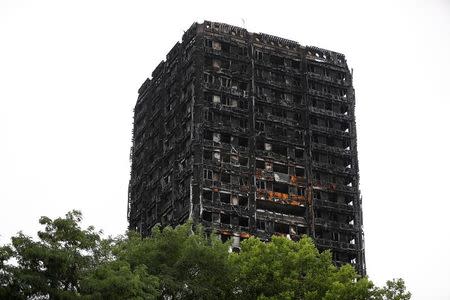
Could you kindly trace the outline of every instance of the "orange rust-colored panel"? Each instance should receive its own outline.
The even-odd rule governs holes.
[[[211,189],[214,191],[212,192],[219,192],[219,190],[220,189],[216,188]]]
[[[244,232],[243,232],[241,234],[240,232],[240,237],[243,238],[248,238],[252,236],[248,233]]]
[[[290,179],[291,184],[296,184],[298,180],[297,176],[292,175],[291,174]]]
[[[297,201],[293,200],[291,200],[289,204],[293,206],[298,206],[301,204]]]
[[[278,192],[273,192],[273,197],[281,199],[287,199],[289,198],[289,194],[282,193]]]
[[[228,231],[229,230],[224,230],[218,229],[217,231],[222,234],[225,235],[232,235],[232,232]]]
[[[290,195],[292,200],[293,201],[298,202],[298,205],[306,203],[305,196],[301,195]]]

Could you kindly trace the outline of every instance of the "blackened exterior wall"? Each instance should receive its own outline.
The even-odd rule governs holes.
[[[135,110],[128,214],[130,227],[146,235],[155,224],[174,225],[182,223],[190,218],[201,223],[210,230],[221,234],[223,238],[231,237],[236,241],[254,235],[266,241],[275,234],[297,239],[304,233],[314,238],[319,249],[332,249],[336,264],[353,263],[361,274],[365,274],[364,249],[355,124],[355,100],[351,73],[342,54],[314,47],[305,47],[295,42],[265,34],[250,33],[244,29],[224,24],[205,21],[201,24],[194,23],[184,35],[181,43],[177,43],[139,90],[139,95]]]

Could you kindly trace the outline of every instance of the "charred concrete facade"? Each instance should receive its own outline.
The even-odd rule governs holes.
[[[297,240],[303,233],[313,237],[319,249],[331,249],[336,264],[352,263],[360,273],[365,274],[364,247],[355,124],[355,99],[351,73],[342,54],[319,48],[300,45],[296,42],[265,34],[251,33],[242,28],[206,21],[202,24],[194,23],[153,72],[140,88],[134,118],[131,178],[129,188],[128,216],[130,228],[147,235],[155,224],[174,225],[182,223],[189,219],[200,222],[209,230],[236,241],[255,236],[267,241],[273,235],[285,235]]]

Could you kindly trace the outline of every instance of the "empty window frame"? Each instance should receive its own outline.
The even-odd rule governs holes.
[[[247,177],[241,177],[240,175],[239,180],[239,185],[242,186],[248,186],[249,182],[249,181]]]
[[[261,160],[256,160],[255,162],[257,170],[258,169],[263,169],[264,171],[265,167],[265,161]]]
[[[204,118],[206,121],[213,122],[214,120],[214,116],[215,116],[214,112],[207,110],[205,111],[204,112]]]
[[[203,199],[208,201],[212,201],[213,197],[213,195],[212,191],[207,190],[203,190],[202,197]]]
[[[257,219],[256,222],[256,226],[258,230],[266,230],[266,222],[265,220]]]
[[[221,135],[221,139],[220,139],[222,143],[230,143],[231,141],[231,135],[226,133],[222,133]]]
[[[273,172],[288,174],[288,167],[289,166],[285,165],[274,163],[273,166]]]
[[[257,189],[266,189],[266,181],[262,180],[256,180],[256,185]]]
[[[212,48],[213,43],[212,40],[208,39],[205,39],[204,43],[205,47],[210,48]]]
[[[220,223],[225,224],[230,224],[230,215],[224,214],[221,213],[220,216]]]
[[[246,196],[239,196],[239,200],[238,205],[242,207],[247,207],[248,205],[248,197]]]
[[[212,151],[206,150],[204,150],[203,155],[204,160],[212,160]]]
[[[248,147],[248,138],[240,137],[238,139],[238,145],[241,147]]]
[[[335,241],[339,241],[339,233],[335,232],[331,232],[331,240]]]
[[[222,104],[225,106],[230,107],[237,107],[238,105],[238,100],[228,97],[224,97],[222,100]]]
[[[273,152],[283,156],[286,156],[287,154],[287,147],[282,145],[277,144],[273,144],[272,146],[272,150]],[[266,150],[268,150],[267,148]]]
[[[287,184],[282,183],[278,182],[274,182],[273,185],[273,191],[275,192],[287,194],[289,191],[289,185]]]
[[[259,140],[258,141],[257,139],[256,144],[255,146],[257,150],[264,150],[265,144],[263,141]]]
[[[265,126],[264,122],[260,121],[256,121],[255,125],[255,129],[258,131],[264,132],[265,130]]]
[[[304,156],[304,149],[298,148],[296,148],[294,152],[295,152],[294,154],[296,158],[302,159]]]
[[[203,220],[208,222],[212,222],[212,213],[207,211],[203,211],[202,214],[202,218]]]
[[[247,167],[248,165],[248,158],[246,157],[240,156],[239,159],[239,165],[242,166]]]
[[[301,95],[294,94],[294,101],[296,105],[302,105],[304,103],[303,98],[303,96]]]
[[[263,52],[258,50],[256,50],[255,53],[255,58],[258,60],[263,60]]]
[[[305,177],[305,169],[302,167],[296,167],[295,170],[295,176],[301,177]]]
[[[244,110],[248,109],[248,101],[246,100],[239,100],[238,107],[241,109],[246,109]]]
[[[239,226],[244,227],[248,227],[249,225],[249,218],[247,217],[241,217],[243,216],[239,217]]]
[[[270,63],[271,63],[277,66],[283,66],[284,64],[284,58],[276,55],[270,55]]]
[[[222,173],[221,176],[221,181],[224,183],[230,183],[231,179],[231,178],[230,174],[226,173]]]
[[[222,158],[222,162],[225,163],[230,163],[230,154],[228,153],[223,153]]]
[[[203,172],[203,178],[208,180],[212,180],[213,176],[213,171],[208,169],[204,169]]]
[[[213,140],[213,132],[208,130],[205,130],[203,136],[204,139],[207,140]]]
[[[276,116],[280,117],[285,118],[287,117],[287,113],[286,110],[285,110],[278,108],[274,108],[272,109],[272,113],[275,117]]]
[[[290,233],[289,226],[288,224],[279,223],[275,222],[274,227],[274,231],[278,233],[287,234],[289,234]]]
[[[239,127],[243,129],[247,129],[248,127],[248,120],[246,119],[239,119]]]
[[[220,83],[222,87],[231,87],[231,79],[226,77],[220,77],[219,80],[220,78]]]
[[[220,202],[224,203],[225,204],[230,204],[230,201],[231,195],[227,193],[220,193]]]
[[[205,73],[204,72],[203,81],[206,83],[212,83],[214,82],[214,78],[211,74]]]

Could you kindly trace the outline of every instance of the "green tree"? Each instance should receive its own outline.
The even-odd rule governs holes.
[[[339,267],[333,266],[330,251],[318,252],[311,238],[304,236],[298,242],[276,236],[269,242],[263,242],[256,238],[250,238],[241,243],[241,250],[238,254],[230,251],[230,243],[224,243],[215,235],[205,233],[201,227],[190,222],[176,227],[154,228],[150,236],[143,238],[134,232],[129,232],[124,236],[104,239],[92,226],[82,230],[80,224],[82,217],[79,211],[71,211],[63,218],[51,219],[43,216],[39,221],[45,229],[38,232],[38,241],[20,233],[11,239],[11,244],[0,247],[0,299],[189,299],[261,299],[342,300],[409,300],[411,296],[402,279],[388,281],[384,287],[378,288],[366,277],[360,277],[352,266],[346,265]]]
[[[17,298],[11,288],[12,279],[12,275],[9,266],[7,262],[11,259],[13,255],[12,250],[9,246],[2,246],[0,249],[0,299],[5,299],[9,298],[12,299]]]
[[[120,260],[115,260],[110,262],[100,264],[82,279],[80,285],[80,293],[84,299],[155,299],[159,296],[158,285],[158,277],[149,275],[145,266],[141,265],[132,270],[129,264]]]
[[[38,231],[39,240],[35,241],[30,237],[20,233],[11,239],[11,244],[5,248],[15,260],[17,264],[4,266],[4,270],[8,275],[8,285],[9,291],[14,297],[62,299],[68,299],[76,297],[80,278],[85,270],[96,263],[98,259],[98,248],[101,238],[92,226],[85,230],[80,228],[81,215],[80,211],[70,211],[65,217],[52,220],[47,217],[41,217],[39,223],[45,226],[44,231]]]
[[[11,244],[0,248],[0,295],[2,299],[74,299],[83,296],[98,298],[100,294],[105,293],[109,296],[117,291],[117,300],[124,291],[125,295],[134,296],[138,299],[153,299],[147,295],[157,296],[157,280],[147,275],[144,266],[134,269],[127,268],[125,263],[116,261],[112,253],[113,245],[111,239],[102,239],[99,232],[95,231],[91,226],[86,229],[80,227],[82,216],[79,211],[71,211],[63,218],[51,219],[47,217],[41,217],[39,223],[45,226],[44,230],[38,232],[38,240],[34,242],[32,238],[21,233],[11,238]],[[116,286],[118,282],[130,283],[126,290],[122,290]],[[108,279],[103,275],[108,273]]]
[[[368,299],[372,285],[366,278],[360,279],[355,270],[350,265],[338,268],[332,264],[331,253],[327,251],[320,253],[314,245],[312,239],[305,236],[297,242],[281,237],[273,237],[271,242],[265,243],[255,238],[251,238],[243,242],[241,252],[230,256],[230,260],[238,269],[235,283],[239,292],[238,296],[242,299],[303,299],[307,300],[324,299]]]
[[[162,295],[174,299],[230,299],[232,267],[227,263],[229,244],[223,244],[214,234],[208,237],[199,225],[194,231],[191,222],[175,228],[169,227],[162,228],[158,227],[153,229],[150,237],[141,239],[136,233],[129,233],[127,237],[118,242],[117,248],[114,252],[118,259],[128,262],[132,268],[139,265],[145,265],[151,275],[157,276],[161,285]]]
[[[400,278],[401,279],[395,279],[387,281],[385,286],[376,290],[376,294],[374,298],[376,300],[409,300],[411,297],[411,293],[406,290],[406,288],[404,280]]]

